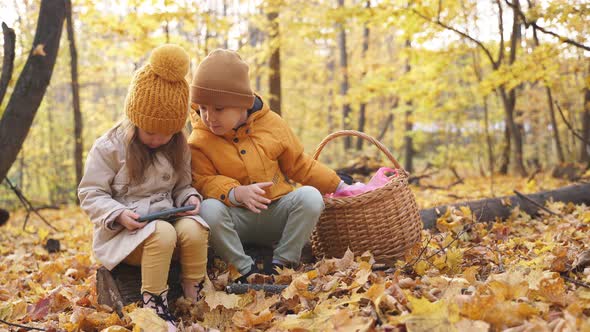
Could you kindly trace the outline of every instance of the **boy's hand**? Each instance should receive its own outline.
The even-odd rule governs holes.
[[[124,210],[115,220],[115,222],[117,222],[126,228],[131,231],[135,231],[136,230],[144,227],[147,223],[142,223],[135,220],[140,217],[138,214],[130,210]]]
[[[188,211],[179,213],[176,215],[181,216],[196,215],[199,213],[200,209],[200,199],[196,196],[190,196],[187,200],[184,206],[189,205],[195,205],[195,209]]]
[[[274,184],[271,182],[264,182],[262,183],[258,183],[245,186],[239,186],[234,189],[234,194],[237,201],[241,203],[248,208],[251,212],[259,213],[264,210],[268,209],[267,205],[271,203],[271,200],[263,196],[266,192],[262,189]]]

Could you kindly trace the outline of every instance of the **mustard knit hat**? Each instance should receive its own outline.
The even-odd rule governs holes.
[[[159,133],[165,135],[170,135],[181,131],[186,122],[188,109],[189,91],[188,83],[185,78],[189,67],[189,57],[185,50],[179,46],[171,44],[166,44],[153,49],[148,63],[136,71],[128,91],[125,103],[125,112],[130,121],[138,127],[148,132]]]
[[[251,108],[254,102],[254,94],[250,86],[249,75],[249,67],[236,52],[224,49],[216,49],[209,54],[199,65],[195,73],[191,86],[191,107],[196,110],[199,104],[232,107],[241,107],[246,109]]]

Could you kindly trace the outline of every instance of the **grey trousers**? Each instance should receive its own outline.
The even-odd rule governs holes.
[[[309,241],[313,230],[324,208],[323,197],[316,188],[304,185],[270,204],[267,209],[258,214],[241,207],[229,207],[219,200],[213,199],[208,199],[202,202],[200,214],[210,227],[210,242],[216,254],[229,263],[233,264],[241,274],[248,272],[253,262],[252,258],[244,253],[243,243],[247,243],[270,246],[279,241],[273,253],[273,260],[278,260],[284,263],[299,263],[303,246]]]

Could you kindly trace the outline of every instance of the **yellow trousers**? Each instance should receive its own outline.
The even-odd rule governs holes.
[[[156,230],[124,260],[125,263],[136,266],[141,266],[142,282],[141,292],[148,291],[156,295],[168,289],[167,281],[171,260],[176,259],[180,261],[182,273],[181,275],[182,281],[199,281],[204,278],[206,271],[207,254],[209,231],[195,220],[188,218],[182,218],[172,223],[156,219]]]

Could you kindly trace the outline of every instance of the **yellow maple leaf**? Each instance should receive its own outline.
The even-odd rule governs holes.
[[[168,328],[167,323],[155,313],[152,309],[146,308],[139,308],[128,314],[134,324],[133,331],[142,331],[167,332]]]
[[[414,270],[418,275],[423,276],[427,273],[426,272],[430,266],[426,261],[422,260],[415,264],[414,269]]]
[[[49,234],[49,230],[45,229],[46,228],[42,228],[38,230],[39,240],[42,242],[46,239]]]
[[[549,301],[549,302],[558,304],[562,306],[566,306],[568,302],[566,295],[566,290],[564,282],[562,278],[555,278],[553,279],[544,279],[540,281],[539,290],[539,294]]]
[[[204,284],[203,291],[204,297],[204,301],[206,302],[210,309],[214,309],[219,306],[222,306],[228,309],[232,309],[238,307],[240,303],[241,297],[237,295],[233,294],[228,294],[222,291],[216,291],[213,285],[210,280],[206,277]]]
[[[369,299],[378,307],[378,303],[380,298],[384,295],[385,289],[385,284],[381,283],[374,283],[363,295],[363,296]]]
[[[461,271],[461,264],[463,261],[463,252],[458,248],[450,248],[447,252],[446,256],[447,256],[446,264],[449,269],[449,272],[453,273],[457,273]]]
[[[453,325],[460,320],[457,304],[449,303],[444,300],[440,300],[433,303],[423,297],[421,299],[410,296],[408,298],[411,310],[412,310],[411,314],[399,317],[399,323],[406,323],[406,328],[408,332],[417,331],[453,331],[457,329]]]
[[[11,315],[10,320],[20,320],[24,318],[27,314],[27,308],[28,304],[23,300],[18,300],[12,303],[12,311]]]
[[[79,325],[80,330],[84,331],[88,330],[90,331],[101,330],[109,326],[122,324],[116,312],[111,314],[103,312],[93,312],[88,315],[81,318]],[[159,317],[156,315],[157,319]]]
[[[464,276],[466,280],[473,284],[477,282],[477,276],[479,268],[478,266],[473,266],[466,268],[463,272],[463,276]]]
[[[373,319],[365,317],[361,317],[353,313],[350,309],[346,308],[347,309],[337,309],[331,321],[334,326],[329,330],[336,331],[367,331],[371,327],[373,323]]]
[[[202,325],[208,328],[217,329],[223,331],[228,330],[232,323],[232,318],[236,310],[231,309],[227,309],[222,306],[220,306],[215,309],[204,313],[204,317]]]
[[[232,322],[237,326],[241,328],[247,329],[251,329],[258,325],[270,322],[274,316],[268,308],[257,314],[255,314],[248,310],[244,310],[236,312],[232,318]]]
[[[10,319],[12,315],[12,303],[5,303],[0,306],[0,319],[5,320]]]
[[[309,292],[308,288],[310,281],[307,273],[303,273],[293,280],[289,286],[282,292],[282,296],[286,299],[292,299],[296,295],[302,296],[302,297],[310,299],[316,296],[310,292]]]
[[[454,233],[455,234],[459,233],[463,228],[463,224],[461,219],[456,220],[452,221],[448,221],[446,217],[441,217],[437,219],[436,224],[437,229],[441,232],[446,232],[450,231]]]

